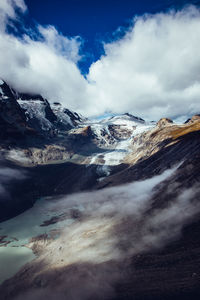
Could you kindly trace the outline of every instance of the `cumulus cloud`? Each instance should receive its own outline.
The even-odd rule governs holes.
[[[107,110],[118,112],[130,111],[141,116],[153,118],[157,119],[164,115],[171,117],[183,114],[191,114],[199,111],[199,107],[200,77],[199,73],[200,61],[200,56],[198,52],[199,45],[200,25],[200,11],[196,8],[192,6],[177,12],[163,13],[152,15],[147,15],[135,19],[133,25],[122,39],[105,45],[105,56],[91,66],[88,78],[90,80],[89,91],[97,100],[98,105],[97,110],[103,107]]]
[[[81,105],[83,105],[85,100],[86,81],[80,72],[76,64],[80,58],[79,54],[80,38],[68,38],[59,33],[53,26],[44,26],[38,25],[34,32],[29,30],[21,37],[14,36],[6,32],[6,26],[8,23],[8,18],[17,19],[14,8],[18,7],[25,10],[22,1],[11,1],[5,0],[5,6],[4,1],[0,3],[0,11],[2,15],[2,25],[0,28],[0,77],[6,81],[14,88],[21,92],[41,94],[46,98],[53,101],[60,101],[70,108],[75,110],[79,110]]]
[[[186,116],[199,112],[200,77],[199,73],[200,61],[199,49],[200,21],[200,12],[198,8],[190,6],[177,12],[160,13],[153,15],[145,15],[134,19],[132,24],[123,37],[116,41],[104,44],[105,54],[96,62],[92,64],[86,79],[82,76],[77,66],[77,62],[81,59],[80,53],[81,37],[69,38],[58,32],[54,26],[39,26],[34,30],[29,30],[20,38],[7,33],[6,26],[11,23],[11,19],[17,19],[16,9],[26,12],[26,7],[23,0],[3,0],[0,4],[1,21],[0,26],[0,76],[21,92],[40,93],[51,101],[59,101],[69,108],[90,116],[102,114],[106,112],[121,113],[128,111],[147,119],[158,119],[163,116],[171,117]]]

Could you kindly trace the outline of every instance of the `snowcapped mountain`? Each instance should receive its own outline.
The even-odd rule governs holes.
[[[130,125],[137,124],[142,124],[146,121],[141,118],[134,116],[133,115],[128,113],[123,113],[125,114],[117,115],[105,118],[101,120],[101,123],[106,123],[118,125],[131,123],[130,124]]]
[[[54,102],[51,106],[53,113],[56,115],[57,119],[57,126],[62,130],[63,128],[63,130],[75,127],[83,123],[84,122],[86,122],[87,118],[83,117],[82,115],[72,111],[68,109],[63,107],[59,102]]]
[[[51,291],[54,283],[61,291],[72,272],[72,278],[77,277],[78,283],[83,277],[85,289],[85,277],[83,271],[98,279],[97,273],[105,275],[117,270],[126,275],[120,282],[120,289],[123,296],[116,299],[143,299],[143,281],[148,282],[144,295],[148,295],[150,290],[159,297],[153,299],[164,299],[163,286],[172,292],[167,300],[171,300],[174,290],[178,290],[180,297],[174,299],[184,299],[182,291],[186,290],[199,291],[199,269],[200,245],[199,241],[200,215],[199,201],[200,193],[200,115],[195,115],[184,124],[175,124],[169,118],[162,118],[157,123],[149,122],[128,113],[98,120],[90,120],[63,107],[57,102],[51,104],[39,95],[22,94],[15,91],[4,82],[0,80],[0,223],[0,245],[7,255],[8,250],[14,251],[31,248],[37,257],[22,269],[12,278],[5,280],[15,274],[17,270],[7,277],[0,278],[4,282],[0,287],[1,299],[23,299],[24,287],[30,292],[36,287],[40,292],[46,289]],[[170,246],[160,249],[170,241],[169,236],[174,242],[174,236],[180,239]],[[108,260],[105,254],[105,245],[112,246]],[[86,260],[85,266],[78,260],[82,257]],[[118,253],[125,255],[117,261]],[[81,276],[77,275],[77,269],[84,267],[80,271]],[[71,281],[63,294],[71,288]],[[96,291],[94,296],[85,299],[96,299]],[[116,257],[111,257],[117,248]],[[182,227],[184,238],[180,238]],[[95,257],[91,265],[88,260]],[[137,254],[138,245],[142,250]],[[102,286],[101,279],[97,286]],[[90,288],[91,278],[88,279]],[[45,294],[39,298],[43,300]]]
[[[145,122],[143,119],[134,116],[128,113],[98,120],[90,120],[64,107],[58,102],[50,103],[40,95],[34,95],[19,93],[8,86],[5,82],[0,81],[0,103],[2,107],[0,115],[1,119],[2,132],[9,143],[10,136],[14,139],[21,135],[21,139],[27,138],[33,140],[34,136],[39,136],[47,138],[51,138],[63,137],[59,140],[60,148],[56,144],[56,157],[62,160],[64,157],[68,157],[69,153],[80,153],[86,150],[87,154],[87,164],[111,165],[117,165],[123,162],[123,160],[130,151],[131,142],[134,137],[152,128],[153,124]],[[25,153],[19,148],[10,150],[8,157],[25,161],[27,161],[26,155],[30,156],[30,151]],[[39,153],[35,159],[35,153],[31,159],[44,162],[45,158],[39,159]],[[45,155],[52,157],[52,150],[49,149]],[[19,145],[19,140],[15,141]],[[44,150],[40,155],[44,155]],[[98,171],[102,170],[101,166]]]
[[[92,153],[92,155],[90,158],[90,164],[96,164],[109,166],[112,165],[117,165],[123,162],[124,157],[131,151],[130,147],[132,143],[133,138],[142,133],[149,130],[156,125],[152,123],[146,122],[142,119],[127,113],[128,114],[119,115],[99,120],[93,120],[89,121],[81,126],[89,126],[90,132],[90,139],[98,148],[103,150],[101,151],[96,151],[96,153]],[[80,133],[80,129],[75,128],[69,133],[73,134]],[[104,167],[106,173],[108,173],[107,169]],[[87,127],[83,127],[83,129]]]
[[[8,86],[5,82],[1,80],[0,83],[0,103],[1,107],[0,118],[1,123],[5,128],[1,131],[4,132],[13,131],[13,136],[18,133],[24,133],[25,131],[31,133],[36,133],[42,135],[51,136],[55,135],[60,131],[64,131],[73,128],[82,122],[86,120],[86,119],[78,114],[67,109],[62,107],[60,103],[55,103],[52,105],[45,99],[39,95],[31,95],[27,94],[19,93]],[[6,131],[6,126],[11,129],[7,130]],[[13,130],[10,128],[13,127]]]

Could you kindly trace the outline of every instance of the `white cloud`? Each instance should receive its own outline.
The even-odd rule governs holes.
[[[54,26],[47,26],[46,28],[40,25],[38,27],[40,33],[44,39],[46,46],[57,53],[57,55],[61,55],[67,59],[72,61],[76,63],[80,60],[79,49],[79,47],[81,43],[81,41],[79,37],[72,38],[70,39],[64,36],[57,31]]]
[[[57,44],[55,49],[52,41],[49,41],[49,37],[45,37],[44,41],[32,41],[29,36],[25,36],[23,41],[11,36],[4,34],[0,34],[0,52],[4,52],[4,55],[0,57],[0,76],[18,90],[22,92],[38,93],[41,94],[48,99],[53,101],[57,100],[62,102],[70,108],[80,109],[80,105],[84,101],[83,96],[85,93],[86,82],[80,73],[76,65],[73,61],[72,58],[75,59],[76,51],[75,54],[71,54],[72,57],[68,59],[64,56],[58,53],[59,44]],[[45,35],[51,33],[52,29],[45,28]],[[75,41],[72,41],[72,48],[74,46]],[[59,41],[59,35],[56,41]]]
[[[76,64],[80,58],[79,53],[80,39],[77,37],[68,39],[61,34],[52,26],[43,27],[39,25],[36,32],[31,32],[31,35],[25,34],[22,38],[16,37],[6,32],[6,26],[8,22],[7,16],[15,19],[14,9],[17,5],[23,8],[23,1],[12,1],[5,0],[5,6],[3,1],[0,4],[0,11],[2,15],[3,24],[0,28],[0,77],[6,81],[14,88],[21,92],[27,92],[40,94],[52,101],[60,101],[70,108],[76,110],[80,110],[83,105],[85,100],[86,88],[87,82],[81,74]],[[31,39],[32,35],[37,36],[37,38]]]
[[[121,40],[105,45],[105,49],[106,55],[91,66],[88,78],[93,84],[89,86],[89,92],[96,98],[99,105],[97,111],[102,108],[116,112],[129,111],[142,116],[157,119],[164,115],[169,116],[174,116],[182,114],[194,113],[199,111],[200,77],[200,55],[198,50],[200,46],[200,12],[196,8],[192,6],[177,13],[173,12],[166,14],[147,15],[136,19],[133,25]]]
[[[5,30],[6,28],[6,26],[9,22],[9,18],[13,19],[17,19],[16,9],[20,10],[21,12],[25,12],[27,8],[24,2],[24,0],[1,0],[0,7],[0,26],[1,30]]]
[[[194,5],[177,12],[163,13],[136,18],[123,38],[105,45],[105,55],[91,65],[87,79],[82,76],[77,66],[80,57],[79,52],[81,41],[79,37],[71,38],[65,37],[52,26],[45,27],[38,25],[37,32],[34,32],[34,39],[27,33],[22,38],[16,37],[6,32],[6,26],[11,18],[18,18],[15,12],[16,6],[23,12],[27,10],[23,0],[2,0],[0,4],[0,76],[17,89],[24,92],[39,93],[51,101],[60,101],[67,107],[87,115],[98,115],[108,111],[115,113],[131,112],[144,118],[155,119],[165,116],[174,117],[193,114],[199,112],[200,76],[200,56],[199,52],[200,44],[200,11]]]
[[[1,166],[0,173],[0,197],[3,199],[0,199],[4,201],[5,198],[9,197],[8,185],[10,181],[14,180],[12,179],[20,180],[24,179],[26,177],[24,173],[19,171],[19,170],[12,169],[10,168],[6,168]]]

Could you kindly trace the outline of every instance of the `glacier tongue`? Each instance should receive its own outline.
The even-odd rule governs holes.
[[[116,116],[111,118],[107,118],[100,121],[94,121],[90,123],[90,125],[99,142],[98,147],[103,148],[101,153],[96,153],[91,156],[90,164],[96,164],[104,166],[113,166],[122,163],[127,154],[131,151],[130,147],[132,143],[134,137],[140,134],[153,128],[155,124],[147,123],[140,118],[138,122],[136,116],[132,119],[126,115],[122,115],[120,116]],[[108,169],[104,173],[108,175]],[[123,137],[126,136],[126,138]]]

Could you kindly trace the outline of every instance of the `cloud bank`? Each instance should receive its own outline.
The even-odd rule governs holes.
[[[200,43],[199,39],[200,33],[200,10],[192,5],[177,12],[160,13],[153,15],[145,15],[134,19],[132,24],[121,39],[103,45],[106,53],[99,60],[92,64],[86,79],[80,72],[76,63],[81,59],[80,54],[81,39],[79,37],[69,38],[58,32],[55,27],[38,25],[36,30],[30,29],[21,37],[13,36],[5,30],[11,19],[17,20],[18,16],[15,12],[17,8],[23,12],[27,9],[23,0],[3,0],[0,4],[0,14],[1,18],[0,29],[0,76],[17,89],[24,92],[39,93],[51,101],[60,101],[67,107],[88,116],[97,115],[107,112],[120,113],[129,112],[147,119],[158,119],[164,116],[169,117],[186,116],[199,112],[200,76],[200,56],[199,51]]]

